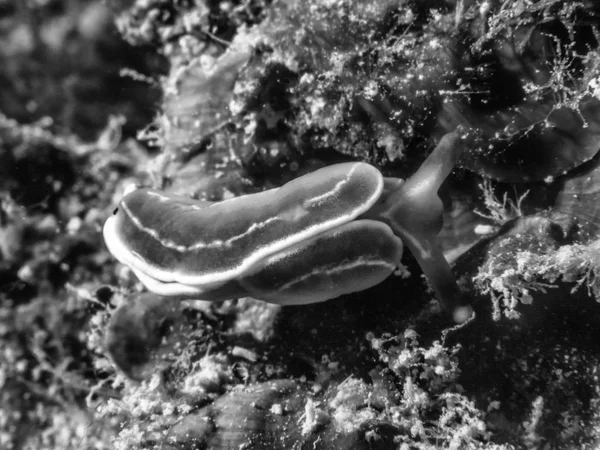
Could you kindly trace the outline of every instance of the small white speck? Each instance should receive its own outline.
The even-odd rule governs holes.
[[[491,234],[494,232],[494,228],[490,225],[482,224],[478,224],[474,229],[474,233],[477,235],[483,236]]]

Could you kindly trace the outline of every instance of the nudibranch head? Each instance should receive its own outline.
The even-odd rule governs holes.
[[[437,236],[443,226],[443,205],[438,193],[442,184],[453,169],[464,150],[459,132],[453,132],[445,135],[416,173],[412,176],[390,196],[390,207],[386,215],[393,230],[407,245],[432,286],[443,308],[450,312],[455,310],[460,299],[460,292],[451,269],[438,244]]]

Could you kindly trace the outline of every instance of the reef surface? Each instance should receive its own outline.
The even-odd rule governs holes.
[[[430,449],[595,448],[600,438],[600,305],[600,118],[600,7],[594,0],[387,0],[368,2],[345,0],[85,0],[0,1],[0,449]],[[409,251],[403,258],[404,270],[373,288],[318,304],[282,307],[247,298],[214,303],[166,299],[147,292],[132,272],[109,255],[100,228],[131,184],[216,201],[271,188],[332,163],[359,160],[369,162],[388,176],[405,178],[414,173],[443,135],[459,127],[467,150],[440,193],[446,210],[440,242],[473,313],[458,325],[442,311]]]

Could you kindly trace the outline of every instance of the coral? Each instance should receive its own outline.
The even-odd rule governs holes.
[[[484,294],[490,294],[494,303],[494,316],[499,319],[501,311],[508,317],[519,317],[518,308],[519,303],[529,304],[533,301],[532,294],[536,292],[546,293],[548,289],[556,288],[559,281],[573,285],[571,293],[584,286],[589,294],[600,301],[600,288],[598,284],[598,275],[600,268],[598,257],[599,243],[596,241],[586,245],[582,244],[565,245],[543,249],[505,249],[503,255],[490,258],[480,270],[475,281]],[[502,245],[511,246],[511,241],[503,241]],[[506,258],[507,252],[510,258],[507,262],[501,260]],[[521,243],[523,236],[518,238]]]
[[[417,333],[411,329],[407,329],[402,337],[372,340],[372,344],[378,351],[381,359],[391,370],[393,374],[392,380],[402,386],[400,399],[387,400],[386,413],[392,423],[406,432],[397,440],[401,448],[420,448],[424,449],[441,448],[455,449],[462,448],[503,448],[486,442],[492,434],[487,431],[483,413],[466,397],[462,394],[462,387],[458,384],[460,372],[457,357],[460,347],[447,348],[437,341],[429,348],[419,346]]]
[[[594,32],[597,9],[585,2],[570,6],[559,0],[538,5],[510,1],[485,10],[470,1],[453,12],[440,0],[422,9],[410,2],[379,2],[375,5],[362,6],[339,0],[335,2],[282,2],[272,5],[265,17],[252,27],[239,27],[225,54],[214,45],[201,47],[202,56],[180,60],[174,57],[166,86],[181,85],[177,92],[166,99],[160,134],[165,147],[195,152],[212,142],[211,152],[220,152],[225,143],[243,164],[272,152],[280,153],[281,164],[292,169],[307,158],[333,151],[379,163],[414,161],[431,145],[430,135],[438,137],[462,124],[468,132],[470,152],[463,162],[469,168],[492,177],[510,181],[539,180],[558,175],[590,159],[596,152],[598,100],[592,97],[597,69]],[[544,159],[537,149],[552,153],[552,157]],[[246,56],[248,43],[253,46],[252,58]],[[217,90],[220,105],[209,93]],[[556,58],[531,55],[556,53]],[[177,108],[178,101],[185,102],[186,108]],[[212,108],[203,108],[208,100]]]
[[[240,109],[246,113],[245,121],[251,121],[255,140],[268,135],[270,130],[289,130],[285,139],[295,144],[299,149],[332,149],[352,155],[372,158],[385,155],[386,144],[391,138],[394,142],[410,140],[415,134],[411,124],[420,122],[429,113],[426,107],[418,108],[406,98],[407,90],[428,89],[420,86],[419,77],[410,72],[427,68],[424,49],[419,48],[421,36],[415,36],[413,46],[407,42],[397,43],[396,36],[411,25],[411,12],[400,10],[393,1],[361,6],[351,6],[345,2],[291,2],[274,11],[272,16],[258,27],[250,30],[248,39],[265,50],[260,66],[251,68],[250,79],[240,79],[240,99],[246,107]],[[437,60],[436,71],[443,73],[445,62]],[[419,68],[404,64],[410,60],[419,61]],[[371,150],[381,145],[380,155],[373,154]],[[389,16],[400,20],[385,23]],[[390,136],[390,125],[395,129],[394,137]],[[409,117],[407,124],[402,120]]]

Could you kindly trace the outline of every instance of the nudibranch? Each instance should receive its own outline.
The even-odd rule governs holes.
[[[159,295],[208,300],[220,300],[249,296],[269,302],[288,305],[319,302],[371,287],[383,281],[399,266],[405,243],[411,250],[445,308],[450,309],[458,297],[458,289],[451,270],[435,239],[442,226],[442,203],[437,192],[459,158],[461,146],[458,132],[446,134],[415,175],[406,180],[385,177],[373,166],[360,162],[335,164],[300,177],[278,188],[217,202],[199,201],[146,188],[136,190],[126,195],[104,225],[103,234],[108,249],[120,262],[128,266],[149,290]]]

